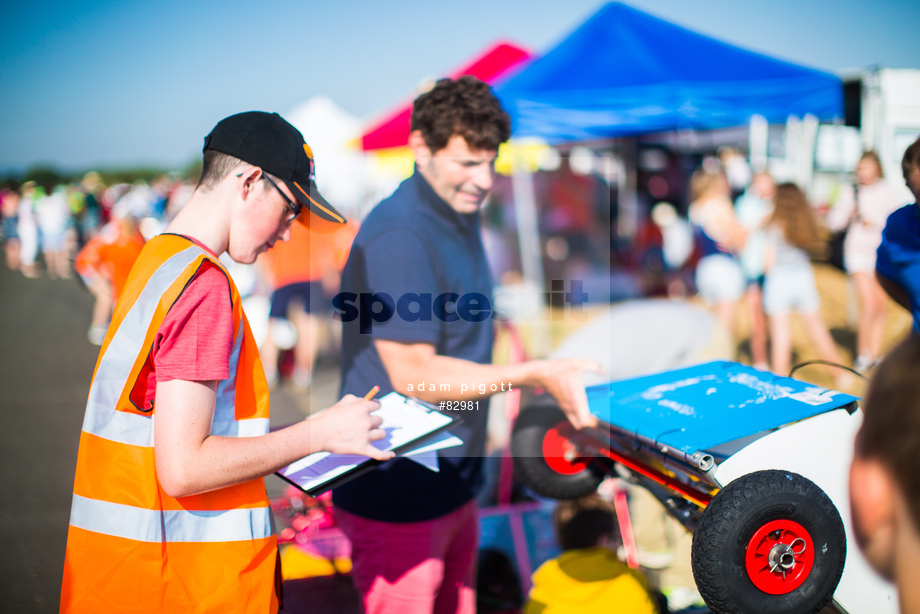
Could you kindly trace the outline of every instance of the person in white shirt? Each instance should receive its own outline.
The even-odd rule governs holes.
[[[856,184],[842,191],[838,200],[827,216],[826,225],[832,231],[848,229],[844,245],[844,265],[847,272],[855,283],[859,296],[860,310],[857,332],[857,355],[854,365],[855,370],[862,371],[874,367],[880,355],[884,323],[886,294],[875,278],[876,251],[881,241],[882,230],[889,215],[902,204],[895,190],[885,181],[882,167],[878,157],[873,151],[866,151],[860,159],[855,172]]]

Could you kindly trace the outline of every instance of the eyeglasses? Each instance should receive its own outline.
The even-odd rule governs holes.
[[[291,225],[300,214],[303,208],[303,206],[291,200],[267,174],[263,172],[262,174],[262,178],[268,181],[278,192],[283,198],[291,212],[290,216],[285,221],[286,225]]]

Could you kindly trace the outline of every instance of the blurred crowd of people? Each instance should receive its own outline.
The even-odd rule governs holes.
[[[145,182],[105,184],[100,174],[90,171],[77,183],[8,182],[0,192],[0,208],[7,266],[31,279],[46,275],[52,279],[70,279],[76,277],[92,294],[96,300],[88,336],[93,344],[101,344],[113,306],[123,288],[127,275],[146,239],[158,232],[191,194],[192,187],[188,182],[161,177],[149,184]]]
[[[89,172],[78,183],[60,183],[28,181],[21,184],[9,180],[0,191],[0,209],[7,264],[11,269],[21,271],[26,277],[35,278],[45,274],[54,279],[73,277],[72,264],[82,248],[95,238],[99,237],[110,222],[130,218],[136,222],[147,220],[146,227],[138,229],[149,236],[156,233],[191,193],[191,186],[186,182],[161,177],[150,184],[146,182],[105,184],[97,172]]]
[[[7,266],[28,278],[77,279],[95,299],[87,337],[92,344],[102,345],[115,303],[124,289],[128,274],[147,240],[161,232],[192,195],[194,184],[186,180],[161,177],[149,183],[145,182],[105,184],[99,173],[89,172],[79,182],[43,185],[34,181],[7,183],[0,192],[2,231]],[[269,383],[277,383],[281,375],[287,376],[297,388],[304,389],[310,385],[314,363],[322,346],[338,347],[338,329],[317,314],[331,314],[331,297],[338,291],[339,277],[357,228],[351,224],[333,235],[314,235],[297,225],[290,241],[261,256],[256,266],[248,267],[225,259],[227,267],[244,291],[247,308],[263,317],[254,317]]]
[[[739,308],[746,309],[750,335],[750,356],[755,367],[783,374],[789,373],[792,351],[792,314],[797,314],[820,358],[840,365],[842,357],[820,313],[821,301],[812,268],[812,259],[826,259],[829,239],[835,233],[844,234],[841,264],[857,291],[859,311],[854,368],[863,372],[878,364],[882,347],[886,297],[875,276],[875,256],[887,217],[905,203],[886,181],[877,155],[870,150],[863,154],[856,169],[853,183],[844,185],[836,202],[822,218],[801,187],[789,182],[777,184],[768,172],[756,172],[736,198],[724,161],[708,156],[690,178],[688,219],[684,221],[670,203],[659,203],[651,210],[651,220],[657,228],[668,295],[685,295],[695,288],[702,300],[711,307],[724,328],[737,337]],[[848,384],[848,376],[840,370],[837,385]]]

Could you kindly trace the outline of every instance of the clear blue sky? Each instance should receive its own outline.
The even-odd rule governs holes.
[[[361,117],[374,116],[405,100],[421,79],[446,73],[498,39],[510,40],[538,52],[549,49],[604,4],[596,0],[467,0],[441,3],[435,0],[242,2],[238,0],[138,2],[134,0],[81,2],[35,0],[5,3],[0,48],[0,174],[42,163],[70,171],[92,167],[122,168],[140,164],[182,167],[199,155],[203,137],[220,118],[239,111],[255,109],[285,112],[315,95],[326,94],[346,110]],[[878,65],[896,68],[920,68],[920,1],[886,0],[872,3],[861,0],[632,0],[631,5],[681,25],[754,50],[829,71]]]

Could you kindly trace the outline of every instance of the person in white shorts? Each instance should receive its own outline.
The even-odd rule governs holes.
[[[820,300],[815,283],[808,251],[818,242],[818,228],[812,209],[804,193],[795,184],[785,183],[776,188],[773,211],[767,227],[767,242],[765,258],[764,309],[770,323],[772,371],[781,375],[789,374],[792,351],[791,315],[794,311],[801,316],[807,332],[821,359],[840,364],[840,354],[820,313]],[[836,376],[838,387],[848,385],[849,377],[841,370]]]
[[[745,231],[735,218],[728,181],[720,168],[708,168],[705,161],[703,166],[695,172],[691,180],[692,202],[689,209],[689,218],[695,227],[702,256],[697,265],[695,282],[700,295],[713,309],[717,317],[729,333],[734,337],[737,301],[743,296],[745,286],[743,274],[736,255],[744,245]]]

